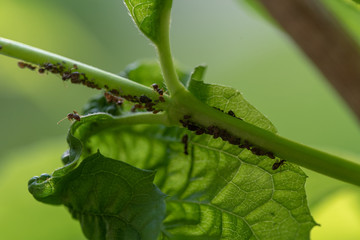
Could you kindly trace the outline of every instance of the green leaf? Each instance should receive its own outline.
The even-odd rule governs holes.
[[[83,112],[84,115],[96,113],[101,112],[108,113],[114,116],[118,116],[121,115],[121,110],[119,106],[116,103],[112,102],[109,103],[106,99],[104,95],[105,94],[99,94],[94,96],[90,99],[88,103],[86,103],[84,107]]]
[[[132,18],[137,26],[143,34],[156,44],[159,42],[160,34],[160,29],[161,21],[168,21],[168,13],[171,8],[172,0],[124,0],[127,7]]]
[[[166,88],[164,80],[159,62],[156,60],[140,60],[142,61],[137,61],[128,65],[119,75],[121,76],[142,84],[146,86],[150,86],[154,83],[158,84],[159,88]],[[189,79],[189,75],[178,67],[176,71],[180,81],[185,85]]]
[[[188,84],[188,90],[192,93],[201,101],[212,107],[217,108],[226,113],[230,111],[234,113],[236,117],[240,118],[245,121],[252,124],[272,132],[276,132],[276,129],[272,123],[261,113],[254,107],[244,99],[241,93],[237,90],[229,87],[213,84],[207,84],[203,82],[204,72],[205,74],[206,67],[201,65],[195,68],[195,69],[191,75],[190,80]]]
[[[256,156],[246,149],[242,149],[219,139],[214,139],[207,135],[196,136],[185,130],[174,127],[150,126],[145,125],[133,126],[108,124],[109,128],[104,129],[103,124],[91,125],[91,121],[95,122],[100,115],[87,116],[92,133],[87,135],[85,131],[76,131],[76,136],[83,140],[85,135],[87,140],[83,141],[84,147],[91,154],[99,149],[104,154],[115,159],[126,159],[126,162],[139,168],[157,170],[157,174],[154,182],[163,192],[169,196],[166,200],[167,211],[161,238],[166,239],[294,239],[308,239],[310,230],[315,224],[309,212],[307,205],[304,187],[306,176],[299,168],[288,163],[282,166],[277,170],[271,170],[274,160],[263,156]],[[184,146],[181,142],[181,137],[186,133],[190,136],[189,147],[189,155],[184,155]]]
[[[54,171],[53,175],[45,174],[32,178],[29,182],[29,190],[37,200],[45,203],[65,205],[70,211],[73,217],[80,221],[84,233],[88,239],[154,239],[158,236],[165,213],[164,195],[153,183],[155,175],[154,171],[138,169],[126,163],[105,157],[98,152],[91,154],[84,146],[85,139],[94,132],[90,129],[96,125],[100,131],[99,121],[112,121],[113,119],[110,115],[102,114],[88,117],[93,121],[88,121],[86,117],[72,126],[68,136],[70,150],[64,157],[65,166]],[[82,136],[81,141],[77,136]]]

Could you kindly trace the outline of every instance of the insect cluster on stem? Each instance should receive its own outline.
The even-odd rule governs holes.
[[[235,136],[226,130],[214,125],[211,125],[207,127],[202,126],[198,124],[191,120],[191,115],[184,115],[180,122],[184,127],[193,132],[197,135],[206,134],[212,135],[214,139],[220,138],[224,141],[226,141],[233,145],[235,145],[240,148],[244,148],[250,151],[254,154],[260,156],[266,156],[272,159],[275,159],[275,156],[273,152],[264,149],[251,143],[247,140]],[[272,169],[275,170],[277,169],[285,163],[285,160],[278,161],[273,164]],[[240,118],[236,117],[233,111],[229,110],[227,114],[238,119],[243,120]],[[223,110],[218,109],[221,111]]]

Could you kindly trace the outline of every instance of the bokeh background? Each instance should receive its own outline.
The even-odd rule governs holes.
[[[360,155],[360,137],[359,124],[347,107],[317,71],[288,38],[275,26],[266,22],[240,0],[174,0],[171,36],[173,54],[179,65],[188,70],[201,63],[209,64],[205,81],[231,86],[243,92],[244,96],[273,122],[282,136],[357,161]],[[80,110],[89,97],[96,94],[96,90],[64,83],[57,77],[40,75],[17,67],[17,61],[0,55],[0,230],[0,239],[84,239],[79,225],[63,207],[55,207],[39,203],[27,192],[27,180],[44,172],[50,173],[56,168],[61,166],[60,156],[67,148],[65,139],[70,122],[65,121],[59,125],[55,124],[73,110]],[[154,47],[135,28],[121,0],[51,0],[0,0],[0,36],[18,41],[78,60],[118,74],[128,64],[138,59],[156,58]],[[360,188],[305,170],[309,177],[306,185],[309,203],[314,219],[322,225],[312,230],[312,239],[360,239]],[[355,28],[352,19],[342,19],[350,28]],[[357,18],[360,13],[341,7],[341,11],[349,11]],[[324,0],[337,8],[336,3]]]

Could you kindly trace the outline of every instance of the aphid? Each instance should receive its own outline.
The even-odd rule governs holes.
[[[18,66],[23,69],[24,68],[29,64],[27,64],[25,63],[20,61],[19,63],[18,61]]]
[[[200,128],[196,125],[191,123],[189,123],[188,122],[187,127],[190,131],[195,131],[199,129]]]
[[[64,72],[62,75],[62,80],[64,81],[71,78],[71,72]]]
[[[228,113],[228,115],[233,116],[231,117],[236,117],[234,112],[231,110],[229,110]]]
[[[55,66],[51,63],[45,63],[44,66],[45,69],[49,71],[51,71],[54,67]]]
[[[79,78],[80,74],[79,72],[74,72],[70,74],[71,82],[74,83],[80,83],[80,82]]]
[[[147,111],[153,111],[156,110],[152,107],[155,106],[155,103],[149,102],[145,104],[145,107]]]
[[[109,91],[111,92],[111,93],[115,95],[119,95],[119,91],[115,89],[113,89]]]
[[[64,120],[67,119],[70,121],[73,120],[80,121],[80,116],[74,109],[73,113],[69,113],[66,117],[57,122],[57,124],[58,124]]]
[[[251,144],[246,140],[245,139],[244,143],[240,144],[239,147],[240,148],[245,148],[249,150],[250,150]]]
[[[139,101],[142,103],[148,103],[152,102],[152,99],[151,99],[145,95],[141,95]]]
[[[164,93],[163,89],[160,89],[158,85],[155,83],[153,84],[152,85],[153,89],[157,92],[158,92],[159,96],[160,95],[159,99],[161,100],[159,101],[165,102],[163,100],[165,99],[161,98],[163,99],[160,99]]]
[[[42,74],[45,72],[45,69],[43,68],[39,68],[38,71],[41,75]]]
[[[135,112],[137,108],[138,109],[142,109],[144,107],[140,104],[134,104],[131,109],[131,112]]]
[[[160,94],[159,99],[161,102],[165,102],[165,100],[162,94],[161,96]]]
[[[277,169],[284,164],[286,160],[281,160],[278,162],[277,160],[272,166],[272,170],[276,170]]]
[[[200,129],[196,130],[195,134],[198,135],[204,134],[205,132],[206,131],[202,128],[198,128]]]
[[[83,78],[84,81],[87,81],[88,79],[85,73],[80,73],[80,74]],[[93,80],[94,80],[94,79],[93,78]]]
[[[27,66],[26,67],[31,70],[35,70],[36,68],[36,66],[32,66],[31,64],[27,64]]]
[[[113,102],[117,104],[118,105],[122,105],[122,104],[124,101],[124,99],[120,97],[115,96],[108,92],[105,92],[104,95],[108,103]]]
[[[188,155],[188,136],[186,133],[182,138],[182,142],[184,145],[184,154],[187,155]]]
[[[275,157],[273,153],[271,152],[267,152],[266,154],[269,158],[274,159],[275,159]]]
[[[78,67],[75,63],[73,66],[74,69],[78,69]]]
[[[158,92],[160,96],[162,96],[164,92],[163,89],[158,89],[157,92]]]
[[[159,87],[155,82],[154,84],[152,84],[153,89],[156,91],[158,91]]]
[[[3,47],[0,45],[0,49],[1,51]]]

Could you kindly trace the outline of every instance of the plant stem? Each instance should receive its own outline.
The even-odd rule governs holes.
[[[123,116],[113,120],[120,124],[139,124],[143,123],[158,124],[162,124],[170,126],[179,125],[179,121],[186,114],[191,115],[193,121],[200,124],[205,127],[213,125],[226,130],[236,136],[247,140],[253,144],[272,152],[279,157],[297,164],[304,167],[340,180],[360,186],[360,165],[349,161],[311,148],[291,141],[275,134],[220,112],[200,101],[183,87],[176,78],[171,78],[170,85],[173,92],[171,99],[165,95],[166,101],[168,112],[167,114],[159,114],[145,113]],[[135,82],[67,58],[60,56],[13,41],[0,38],[0,44],[2,47],[0,53],[12,57],[36,64],[42,64],[48,62],[55,63],[65,61],[67,66],[72,67],[75,63],[81,71],[94,77],[94,82],[100,86],[108,85],[111,88],[117,89],[121,88],[126,94],[140,95],[144,94],[157,99],[158,95],[151,89]],[[164,53],[166,61],[162,60],[164,70],[168,66],[173,66],[169,48],[160,48],[159,52]],[[174,68],[167,73],[172,77],[176,76]],[[86,120],[85,116],[82,120]]]
[[[169,35],[170,23],[170,19],[171,7],[172,1],[164,1],[165,7],[164,5],[165,10],[162,12],[160,24],[159,29],[159,41],[156,45],[161,67],[163,73],[164,79],[170,94],[173,95],[177,93],[178,91],[185,90],[185,88],[180,82],[175,69],[171,52],[170,45]]]
[[[36,48],[14,41],[2,38],[0,38],[0,46],[2,46],[0,53],[1,54],[15,58],[38,65],[42,65],[46,63],[51,63],[53,64],[60,63],[69,69],[73,68],[75,63],[79,69],[75,70],[81,73],[85,73],[88,78],[97,85],[102,88],[111,89],[115,89],[121,93],[139,96],[144,94],[157,100],[158,96],[150,87],[147,87],[133,81],[88,65],[82,63],[65,57],[61,56]],[[166,99],[167,96],[163,95]]]
[[[181,104],[183,108],[169,108],[172,109],[178,109],[176,114],[181,115],[180,120],[185,114],[191,116],[191,120],[205,127],[212,126],[217,126],[236,136],[246,140],[257,146],[272,152],[278,157],[297,164],[304,167],[331,177],[360,186],[360,165],[342,158],[328,154],[292,141],[284,138],[278,135],[238,119],[222,113],[203,103],[197,99],[188,91],[181,91],[176,97],[179,99],[173,99],[175,105]]]
[[[108,121],[108,119],[104,119],[104,122],[100,125],[105,129],[109,129],[109,127],[114,126],[118,126],[126,124],[128,125],[143,124],[161,124],[169,127],[169,123],[167,118],[167,114],[162,113],[154,114],[150,112],[143,112],[141,113],[132,113],[126,114],[116,117],[114,117],[112,121]],[[84,116],[80,119],[83,121],[87,121],[87,118],[91,119],[92,114]]]

